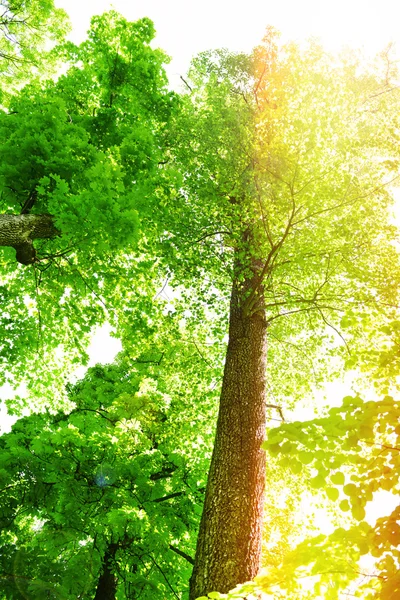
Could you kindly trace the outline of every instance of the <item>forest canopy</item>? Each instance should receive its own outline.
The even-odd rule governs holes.
[[[153,46],[154,24],[147,18],[131,23],[114,11],[93,18],[85,41],[78,45],[66,40],[67,17],[48,0],[0,1],[0,207],[1,383],[26,384],[28,396],[11,398],[6,407],[18,418],[11,431],[0,436],[0,599],[120,600],[246,598],[338,599],[349,593],[362,598],[395,599],[400,592],[398,508],[371,524],[365,511],[377,491],[399,494],[399,237],[393,214],[393,189],[399,176],[399,76],[389,48],[368,65],[355,52],[333,58],[318,43],[282,45],[273,27],[249,55],[222,50],[203,52],[194,59],[179,92],[170,91],[164,67],[169,57]],[[95,327],[109,322],[123,347],[113,364],[92,366],[78,382],[73,376],[76,366],[87,365],[87,348]],[[351,395],[325,409],[313,399],[326,383],[343,377],[347,370],[355,376]],[[333,515],[333,532],[325,536],[297,507],[304,496]],[[303,422],[291,417],[302,402],[313,409],[314,418]]]

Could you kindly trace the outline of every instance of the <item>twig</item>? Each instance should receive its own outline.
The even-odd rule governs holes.
[[[279,413],[282,421],[285,422],[285,421],[281,407],[277,405],[269,404],[264,405],[268,408],[272,408],[276,409]]]
[[[164,572],[158,564],[156,560],[154,558],[152,554],[148,554],[148,555],[154,564],[155,566],[160,572],[165,580],[167,584],[167,585],[172,592],[174,596],[177,600],[180,600],[179,597],[173,588],[169,581]]]
[[[193,92],[193,89],[192,88],[188,83],[183,77],[184,76],[180,75],[180,78],[186,86],[190,91],[191,92]]]
[[[81,273],[75,266],[70,264],[72,263],[70,261],[67,257],[66,259],[68,263],[75,271],[80,277],[84,283],[87,288],[91,291],[98,300],[104,307],[107,313],[108,313],[108,309],[104,301],[94,290],[88,283],[86,279]]]
[[[197,243],[209,237],[212,237],[219,234],[227,235],[231,235],[231,232],[229,231],[217,231],[210,233],[206,234],[200,238],[199,238],[193,242],[196,243]]]
[[[211,367],[213,366],[203,355],[199,349],[195,341],[191,342],[193,343],[197,351],[200,356],[209,367]]]

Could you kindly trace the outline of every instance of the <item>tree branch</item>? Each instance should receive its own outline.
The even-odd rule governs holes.
[[[170,551],[171,550],[186,560],[192,565],[196,564],[195,563],[194,559],[189,555],[179,549],[175,547],[170,544],[169,547]]]
[[[272,408],[276,409],[279,413],[282,421],[285,422],[284,415],[283,417],[283,412],[280,406],[271,404],[266,404],[265,406],[268,408]]]
[[[175,492],[167,495],[163,497],[158,498],[154,500],[151,502],[158,503],[184,495],[187,492],[181,491],[179,492]]]
[[[193,92],[193,89],[192,88],[188,83],[183,77],[184,76],[180,75],[180,78],[188,89],[191,91],[189,92]]]

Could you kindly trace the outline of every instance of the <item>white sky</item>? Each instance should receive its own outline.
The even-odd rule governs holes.
[[[156,44],[174,59],[168,71],[173,84],[179,80],[179,75],[185,75],[191,57],[203,50],[224,47],[234,50],[249,51],[261,41],[267,25],[271,25],[281,31],[283,41],[292,40],[302,41],[312,36],[319,37],[328,49],[335,51],[347,45],[364,49],[367,53],[376,53],[393,40],[400,49],[400,0],[282,0],[241,0],[205,0],[198,2],[187,0],[105,0],[55,0],[57,6],[64,8],[70,16],[73,28],[72,39],[77,42],[82,40],[89,25],[91,16],[113,8],[132,21],[148,15],[154,22],[157,32]]]

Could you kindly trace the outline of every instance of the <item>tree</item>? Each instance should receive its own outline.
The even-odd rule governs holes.
[[[70,409],[55,413],[34,413],[19,420],[10,433],[1,436],[0,487],[0,598],[11,600],[42,597],[70,599],[85,597],[111,600],[188,597],[188,582],[193,559],[214,429],[216,398],[215,378],[221,375],[218,346],[209,350],[207,369],[199,351],[205,331],[199,326],[196,333],[175,328],[171,318],[157,314],[158,330],[153,337],[131,347],[114,365],[91,368],[83,380],[69,388]],[[273,507],[267,507],[267,514],[274,523],[282,518],[282,507],[276,508],[276,498],[270,498]],[[282,479],[282,469],[272,475],[277,487],[288,488]],[[270,549],[269,557],[282,556],[282,543]],[[284,519],[290,521],[290,514],[286,509]],[[190,389],[190,403],[186,400]],[[289,531],[293,535],[293,522]]]
[[[365,329],[379,326],[397,305],[398,257],[394,244],[397,232],[390,223],[388,187],[397,175],[398,159],[396,124],[397,88],[392,87],[390,68],[366,70],[351,56],[338,66],[315,44],[304,53],[292,45],[278,52],[272,31],[250,57],[223,52],[200,55],[193,64],[182,112],[177,118],[174,133],[177,142],[174,160],[183,175],[180,189],[169,197],[168,214],[163,213],[164,244],[170,268],[180,282],[199,278],[198,295],[209,285],[225,294],[227,282],[231,282],[229,337],[215,443],[191,582],[191,600],[214,590],[224,592],[255,576],[260,566],[263,495],[266,470],[262,445],[266,424],[267,366],[267,340],[279,339],[288,344],[299,344],[330,356],[346,354],[351,346],[355,352],[362,338],[358,320],[363,320]],[[339,324],[347,318],[346,340]],[[207,291],[200,298],[207,302]]]
[[[66,412],[33,414],[18,421],[11,432],[0,437],[2,461],[0,471],[0,521],[2,533],[0,540],[0,597],[8,600],[24,598],[54,598],[73,599],[87,597],[104,600],[129,598],[180,597],[187,588],[204,490],[210,445],[215,391],[209,388],[215,374],[210,370],[206,376],[196,348],[184,342],[184,331],[180,338],[167,317],[161,340],[156,335],[119,359],[118,364],[90,369],[83,380],[69,387],[70,410]],[[189,407],[183,389],[191,389],[192,403]]]
[[[60,391],[65,385],[66,364],[81,360],[91,327],[106,320],[115,321],[115,308],[125,295],[124,311],[132,304],[132,278],[138,281],[135,303],[140,315],[139,296],[154,295],[155,284],[149,281],[148,275],[154,267],[155,259],[144,252],[145,239],[139,235],[142,188],[150,191],[159,185],[158,164],[163,158],[163,142],[164,130],[174,105],[174,96],[167,91],[162,64],[166,59],[160,51],[151,49],[149,45],[154,33],[153,24],[147,19],[129,24],[114,11],[93,19],[88,39],[78,47],[68,42],[57,51],[69,68],[57,81],[34,82],[22,89],[10,102],[8,110],[0,111],[1,157],[0,180],[0,244],[15,248],[17,265],[12,250],[5,250],[2,259],[2,341],[0,354],[9,374],[17,381],[26,372],[28,363],[38,373],[43,372],[41,396],[51,380],[60,379]]]

